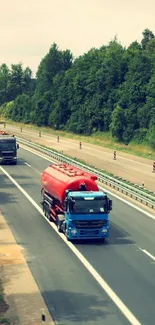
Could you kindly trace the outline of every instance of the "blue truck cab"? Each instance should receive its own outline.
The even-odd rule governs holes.
[[[69,191],[66,194],[64,213],[64,219],[62,224],[62,228],[63,232],[65,232],[67,239],[71,240],[78,239],[107,239],[109,236],[109,213],[112,209],[112,201],[108,198],[106,193],[99,191],[94,192],[92,191],[87,192],[87,191]]]

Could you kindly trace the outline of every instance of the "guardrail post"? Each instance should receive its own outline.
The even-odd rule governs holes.
[[[39,131],[39,137],[41,137],[41,131]]]
[[[22,126],[20,129],[20,130],[22,134]]]
[[[4,122],[4,128],[6,128],[6,122]]]
[[[57,142],[59,142],[59,136],[57,136]]]
[[[82,149],[82,144],[83,143],[79,142],[79,148]]]
[[[113,160],[114,160],[118,159],[116,157],[116,151],[114,151],[114,155]]]
[[[43,308],[42,311],[42,315],[41,316],[42,324],[45,324],[46,320],[46,318],[45,313]]]
[[[155,173],[155,162],[153,162],[153,168],[152,172]]]

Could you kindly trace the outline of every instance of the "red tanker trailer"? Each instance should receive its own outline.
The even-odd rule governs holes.
[[[41,176],[42,189],[41,191],[43,199],[42,202],[43,210],[48,218],[56,222],[59,230],[64,232],[69,239],[82,238],[98,238],[107,235],[108,218],[108,214],[112,207],[112,201],[108,199],[106,193],[100,192],[97,183],[96,185],[97,176],[91,174],[73,166],[65,164],[54,164],[47,167]],[[98,220],[95,221],[97,214],[99,214],[100,221],[98,225]],[[101,229],[103,233],[100,233],[100,228],[103,228],[103,224],[107,228]]]
[[[43,189],[56,199],[62,204],[64,203],[65,195],[66,191],[69,190],[75,191],[79,191],[82,184],[85,184],[87,191],[99,191],[97,184],[96,185],[95,180],[97,180],[97,176],[90,174],[75,167],[70,166],[65,164],[54,164],[56,165],[51,165],[43,172],[41,176],[41,180],[43,187]]]

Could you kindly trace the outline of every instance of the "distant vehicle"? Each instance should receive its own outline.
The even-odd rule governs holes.
[[[13,136],[4,135],[0,134],[0,164],[6,163],[10,163],[16,165],[17,163],[17,149],[19,149],[19,144],[16,143],[16,138]]]
[[[0,131],[0,135],[9,135],[9,133],[5,131],[1,130]]]
[[[50,221],[54,221],[57,225],[58,231],[64,233],[68,240],[79,239],[103,239],[108,238],[109,228],[109,213],[112,208],[112,202],[103,191],[100,191],[96,182],[97,176],[70,165],[62,164],[53,164],[44,170],[41,176],[42,190],[41,189],[42,197],[42,204],[45,215]]]

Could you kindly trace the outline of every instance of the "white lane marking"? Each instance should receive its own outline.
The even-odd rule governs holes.
[[[33,170],[40,175],[42,174],[38,171],[39,170],[34,169],[31,165],[25,162],[24,163],[24,164],[31,168]]]
[[[145,254],[151,258],[151,259],[155,261],[155,256],[154,256],[146,250],[139,247],[139,251],[140,250]]]
[[[23,163],[29,167],[31,167],[31,165],[26,162]]]
[[[108,190],[103,187],[99,186],[100,189],[106,192],[112,196],[126,204],[140,212],[144,214],[150,218],[154,220],[155,220],[155,216],[145,210],[144,210],[141,208],[126,200],[122,198]],[[23,146],[21,146],[22,148],[23,149],[28,151],[50,162],[54,163],[57,162],[53,160],[39,153],[37,153],[34,151],[28,148],[26,148]]]
[[[56,163],[57,161],[58,160],[53,160],[49,157],[45,156],[45,155],[35,151],[35,150],[28,148],[23,145],[20,145],[20,147],[24,150],[28,151],[34,154],[35,155],[36,155],[44,159],[45,160],[47,160],[49,162]]]
[[[38,171],[39,170],[34,169],[33,170],[40,175],[43,174]]]
[[[67,241],[66,237],[62,234],[58,232],[56,225],[52,223],[45,217],[43,212],[41,208],[39,206],[29,195],[16,181],[5,169],[0,166],[1,171],[8,177],[8,178],[20,191],[29,201],[44,218],[49,224],[57,233],[66,244],[85,267],[88,271],[102,288],[107,294],[111,299],[126,318],[131,324],[138,325],[142,325],[137,319],[131,312],[128,308],[116,294],[112,289],[107,283],[99,274],[95,269],[86,259],[72,243]]]
[[[40,175],[42,174],[37,170],[31,167],[32,171],[33,170]]]
[[[106,192],[112,196],[126,204],[140,212],[144,214],[153,220],[155,220],[155,216],[146,211],[130,202],[120,197],[115,194],[114,194],[108,190],[104,188],[99,186],[99,188]]]

